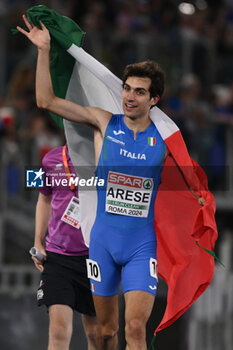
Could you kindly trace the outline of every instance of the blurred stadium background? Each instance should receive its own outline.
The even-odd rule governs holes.
[[[157,336],[156,347],[165,350],[172,348],[176,350],[233,350],[233,344],[233,175],[233,0],[200,0],[183,2],[176,0],[65,0],[38,1],[22,0],[0,0],[0,157],[0,312],[0,350],[47,349],[48,318],[44,309],[36,308],[36,298],[39,276],[30,259],[28,252],[33,243],[34,233],[34,213],[38,192],[25,190],[25,170],[39,165],[44,154],[52,148],[64,144],[64,136],[45,111],[38,110],[35,103],[34,81],[35,77],[36,49],[21,35],[12,36],[10,29],[23,24],[21,16],[31,6],[44,4],[58,12],[74,19],[86,33],[84,48],[120,77],[126,64],[151,58],[158,61],[167,73],[167,88],[159,107],[175,120],[181,130],[193,158],[203,166],[208,175],[210,188],[215,194],[217,209],[216,217],[219,233],[216,249],[217,254],[225,264],[225,268],[217,264],[214,278],[210,287],[180,320]],[[148,344],[155,328],[161,319],[166,300],[166,285],[161,281],[159,291],[154,310],[148,325]],[[78,317],[78,327],[75,323],[71,349],[87,349],[80,322]],[[121,321],[119,350],[124,350],[123,333],[123,321]],[[120,311],[124,308],[121,296]]]

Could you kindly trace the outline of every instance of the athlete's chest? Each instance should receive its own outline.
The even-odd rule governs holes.
[[[102,159],[105,164],[120,165],[155,166],[160,164],[163,159],[165,150],[165,144],[153,123],[145,130],[137,133],[135,140],[134,138],[133,131],[128,128],[123,121],[122,118],[116,118],[116,120],[112,120],[108,125],[104,139],[102,154]]]

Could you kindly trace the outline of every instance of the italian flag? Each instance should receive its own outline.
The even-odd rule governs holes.
[[[208,189],[206,176],[201,168],[189,155],[179,129],[173,121],[158,108],[154,106],[150,116],[170,151],[170,156],[167,157],[163,168],[162,179],[155,205],[155,225],[158,243],[158,274],[168,283],[167,305],[164,316],[156,331],[160,331],[176,320],[201,295],[211,282],[214,272],[214,258],[198,246],[202,246],[211,251],[213,250],[217,236],[217,232],[215,220],[215,204],[213,196]],[[122,113],[121,99],[122,81],[104,66],[81,48],[84,34],[80,28],[71,20],[58,14],[44,6],[35,6],[28,10],[27,15],[31,23],[39,26],[40,19],[50,31],[52,40],[51,57],[51,72],[55,94],[85,106],[96,106],[115,113]],[[53,116],[65,130],[70,155],[79,176],[83,166],[92,172],[94,168],[93,130],[89,126],[66,121],[57,116]],[[81,224],[82,230],[88,245],[89,234],[96,215],[96,191],[80,191],[81,215]],[[204,197],[206,201],[204,206],[200,205],[195,195],[189,189],[189,185],[197,195]],[[156,141],[152,139],[147,141],[152,144]]]
[[[148,137],[148,143],[150,146],[154,146],[156,143],[156,138],[154,137]]]

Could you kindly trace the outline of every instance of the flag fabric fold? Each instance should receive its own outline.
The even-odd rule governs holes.
[[[73,43],[78,46],[82,45],[85,34],[77,24],[69,18],[61,15],[43,5],[31,7],[27,12],[28,21],[41,28],[40,20],[49,30],[51,37],[51,58],[50,67],[52,79],[55,95],[62,98],[66,98],[66,93],[76,60],[66,51]],[[55,114],[51,113],[52,116],[59,126],[63,128],[63,119]]]
[[[208,189],[206,176],[200,166],[190,157],[180,132],[175,123],[158,108],[154,106],[150,116],[166,144],[171,154],[166,160],[163,168],[162,179],[155,205],[155,225],[158,243],[158,274],[168,283],[167,305],[164,316],[156,331],[160,331],[176,320],[201,295],[211,282],[214,271],[214,258],[198,247],[196,240],[203,247],[213,251],[217,235],[215,219],[215,204],[213,196]],[[121,98],[121,80],[99,62],[80,48],[84,34],[78,26],[71,20],[58,14],[44,6],[36,6],[29,9],[27,14],[31,22],[37,25],[41,20],[49,30],[52,38],[52,54],[55,58],[51,63],[51,73],[55,94],[73,101],[85,106],[96,106],[114,113],[122,113]],[[70,156],[78,174],[82,166],[94,168],[93,129],[86,125],[64,121],[64,125]],[[81,226],[88,246],[89,234],[96,215],[96,191],[80,191],[81,215]],[[189,190],[190,185],[196,194],[205,198],[206,202],[204,206],[199,205],[197,198]],[[62,65],[63,56],[72,63],[68,66]]]
[[[204,291],[208,286],[212,279],[214,271],[214,258],[198,247],[195,241],[198,241],[201,246],[213,251],[217,235],[217,231],[214,217],[215,209],[215,205],[213,196],[207,189],[198,191],[206,199],[206,203],[203,207],[199,204],[197,199],[188,189],[187,184],[183,181],[183,177],[177,167],[172,157],[167,157],[162,174],[162,182],[156,199],[155,208],[155,224],[158,243],[158,273],[167,283],[168,287],[167,302],[167,307],[163,318],[156,331],[160,331],[168,326],[183,314]],[[198,180],[200,181],[196,174],[196,188],[199,188]],[[203,182],[199,184],[203,187]],[[194,167],[197,168],[196,162]]]

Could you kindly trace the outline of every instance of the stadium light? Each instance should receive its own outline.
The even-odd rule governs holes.
[[[184,2],[180,3],[178,7],[180,12],[185,15],[193,15],[195,12],[195,8],[193,4],[187,2]]]

